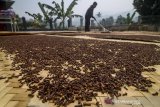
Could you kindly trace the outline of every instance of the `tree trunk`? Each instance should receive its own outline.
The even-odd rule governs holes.
[[[26,31],[27,29],[27,25],[25,17],[22,17],[23,30]]]
[[[71,16],[68,20],[68,27],[72,27],[72,19]]]
[[[83,27],[83,17],[80,17],[80,27]]]
[[[63,31],[65,27],[65,22],[63,17],[62,27],[63,25]]]
[[[49,22],[50,30],[54,29],[53,28],[52,19],[49,19]]]

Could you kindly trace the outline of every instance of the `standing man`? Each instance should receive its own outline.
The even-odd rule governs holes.
[[[85,30],[86,32],[90,31],[90,18],[94,18],[96,20],[94,16],[93,17],[93,12],[96,6],[97,6],[97,2],[94,2],[88,9],[85,15]]]

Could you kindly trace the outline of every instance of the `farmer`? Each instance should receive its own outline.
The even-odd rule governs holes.
[[[96,20],[94,16],[93,15],[94,8],[97,6],[97,2],[94,2],[88,9],[85,15],[85,30],[86,32],[90,31],[90,18],[94,18]]]

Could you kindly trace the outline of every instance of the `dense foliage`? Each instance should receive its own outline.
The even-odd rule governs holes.
[[[160,0],[134,0],[133,4],[138,13],[142,16],[142,23],[146,23],[149,24],[147,23],[155,24],[160,23],[159,19],[160,17]]]

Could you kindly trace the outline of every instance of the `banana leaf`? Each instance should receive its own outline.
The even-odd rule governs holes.
[[[35,14],[32,14],[28,12],[24,12],[35,19],[37,18]]]
[[[66,14],[65,12],[65,16],[69,16],[73,14],[73,11],[72,11],[75,5],[77,5],[77,1],[79,0],[73,0],[72,2],[67,9]]]
[[[81,15],[76,14],[72,14],[71,17],[77,17],[75,18],[81,17],[79,18],[83,17],[82,18],[84,17]]]
[[[62,10],[59,4],[54,1],[53,0],[52,4],[55,5],[55,9],[58,9],[56,10],[60,12]]]
[[[45,10],[43,6],[39,1],[38,4],[42,12],[46,19],[46,20],[50,20],[49,16],[48,16],[46,11]]]
[[[56,8],[53,7],[47,4],[42,4],[42,6],[52,11],[57,11]]]
[[[132,21],[137,11],[134,11],[134,12],[131,17],[131,19]]]

